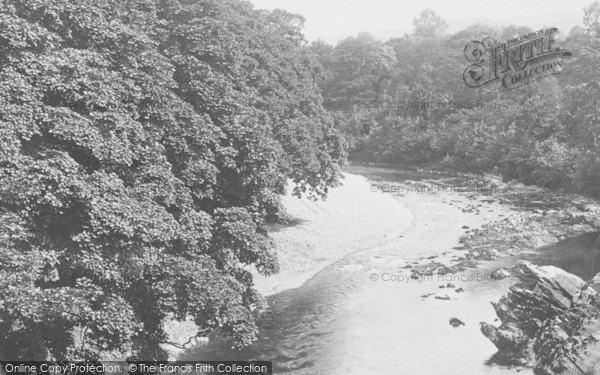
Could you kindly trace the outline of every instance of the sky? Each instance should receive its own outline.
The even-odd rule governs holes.
[[[412,21],[426,8],[432,9],[450,25],[449,32],[456,32],[473,23],[480,22],[495,26],[514,24],[528,26],[537,29],[549,26],[558,27],[561,32],[567,33],[574,26],[582,23],[584,7],[590,4],[592,0],[425,0],[253,0],[249,0],[259,9],[283,9],[289,12],[300,14],[306,18],[305,31],[306,38],[310,41],[321,39],[326,42],[334,44],[345,37],[354,36],[361,32],[368,32],[381,39],[400,36],[412,30]]]

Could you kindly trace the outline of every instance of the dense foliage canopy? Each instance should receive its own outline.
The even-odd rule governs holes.
[[[249,3],[236,0],[0,0],[0,355],[12,359],[96,359],[109,352],[129,354],[145,359],[166,358],[159,346],[166,338],[164,320],[192,318],[204,333],[219,329],[241,346],[256,338],[255,317],[265,304],[253,286],[251,267],[266,275],[278,272],[277,260],[263,225],[280,215],[279,198],[291,178],[297,195],[325,196],[328,188],[338,184],[345,149],[323,104],[317,84],[324,73],[314,54],[306,47],[301,32],[303,19],[283,12],[255,11]]]
[[[324,64],[327,79],[321,83],[327,108],[333,113],[337,126],[342,130],[351,146],[351,151],[361,156],[390,163],[442,162],[447,166],[463,170],[500,173],[505,179],[515,179],[551,187],[564,187],[600,196],[600,151],[598,141],[600,133],[600,1],[586,7],[582,26],[562,31],[557,45],[573,54],[573,59],[567,60],[564,74],[540,79],[518,89],[502,92],[502,88],[492,84],[473,89],[463,83],[462,73],[469,63],[462,53],[469,42],[491,37],[499,41],[506,41],[534,31],[524,26],[493,27],[477,24],[453,34],[446,34],[446,23],[429,9],[415,19],[413,33],[383,42],[364,34],[341,41],[335,47],[315,42],[311,47]]]

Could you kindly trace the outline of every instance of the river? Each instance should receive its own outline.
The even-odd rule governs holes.
[[[443,263],[461,255],[459,240],[466,228],[475,228],[490,220],[494,220],[508,213],[500,204],[481,203],[482,198],[455,193],[431,194],[408,193],[403,195],[386,195],[384,205],[396,207],[401,217],[399,227],[377,243],[359,246],[314,272],[313,276],[299,286],[276,292],[268,297],[270,309],[260,320],[260,336],[255,344],[241,351],[231,349],[226,340],[212,336],[210,343],[190,350],[180,357],[187,360],[273,360],[275,374],[444,374],[451,375],[474,374],[515,374],[517,369],[488,363],[497,350],[480,332],[480,321],[494,322],[496,317],[490,301],[498,300],[512,283],[512,278],[493,282],[488,274],[498,267],[515,263],[515,258],[481,263],[478,268],[447,276],[434,276],[417,280],[410,279],[410,267],[435,260]],[[352,171],[368,177],[353,180],[350,187],[364,191],[364,197],[374,194],[385,195],[381,192],[366,192],[375,180],[387,183],[402,183],[415,176],[359,168]],[[353,219],[352,224],[345,223],[343,229],[364,237],[378,231],[367,212],[362,212],[364,220]],[[348,216],[363,196],[354,192],[352,201],[347,202]],[[466,325],[453,328],[448,321],[455,316]],[[332,226],[330,231],[343,231],[341,226]],[[292,227],[285,231],[302,231],[302,227]],[[385,217],[388,221],[381,226],[389,225],[393,218]],[[324,206],[328,216],[333,208]],[[532,374],[527,369],[519,374]]]

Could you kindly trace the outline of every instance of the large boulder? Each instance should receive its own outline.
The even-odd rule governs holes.
[[[600,374],[600,295],[591,285],[580,278],[556,267],[539,267],[522,260],[510,270],[512,275],[518,278],[520,283],[511,287],[509,292],[496,303],[492,303],[501,322],[500,326],[482,323],[481,332],[495,344],[499,351],[498,356],[519,365],[535,368],[538,374]]]

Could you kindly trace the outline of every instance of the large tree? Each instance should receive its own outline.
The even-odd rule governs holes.
[[[431,38],[439,38],[444,36],[448,27],[448,25],[445,20],[438,16],[432,9],[427,9],[422,11],[418,18],[413,19],[413,35],[418,38],[422,38],[426,39]]]
[[[231,336],[238,345],[249,344],[256,335],[255,318],[265,304],[253,286],[250,267],[269,275],[279,268],[263,223],[279,213],[279,198],[289,177],[296,183],[296,193],[308,192],[321,197],[338,182],[345,153],[317,89],[319,65],[303,43],[300,18],[281,12],[258,12],[248,3],[235,0],[5,0],[0,5],[0,353],[12,359],[94,359],[114,350],[148,359],[166,358],[159,346],[166,338],[164,320],[192,318],[204,333],[219,330]]]

